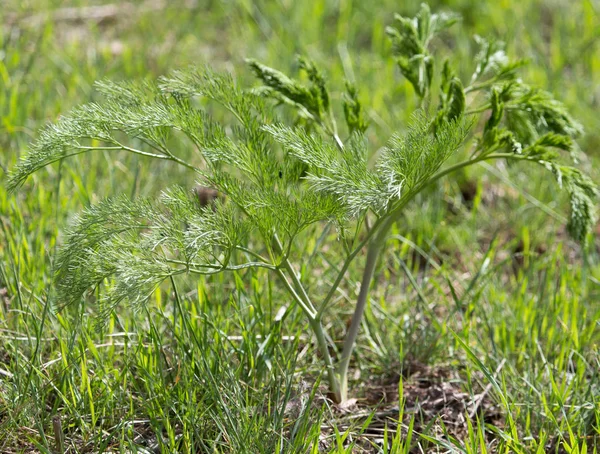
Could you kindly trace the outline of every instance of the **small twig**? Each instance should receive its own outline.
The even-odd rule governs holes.
[[[53,428],[54,431],[55,447],[58,454],[65,454],[64,441],[64,436],[62,428],[62,424],[61,419],[59,415],[55,415],[52,420]]]

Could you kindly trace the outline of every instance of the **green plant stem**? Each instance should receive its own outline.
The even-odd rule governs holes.
[[[321,318],[335,292],[339,286],[349,266],[359,252],[371,241],[375,234],[379,232],[379,229],[387,225],[388,229],[391,225],[390,220],[395,220],[400,212],[416,193],[422,189],[420,186],[419,189],[410,192],[395,206],[385,215],[377,219],[371,228],[367,233],[365,237],[347,257],[327,295],[319,308],[318,317]]]
[[[284,255],[284,259],[282,264],[290,276],[296,290],[300,295],[300,296],[303,301],[305,306],[307,306],[310,312],[308,314],[311,319],[316,319],[317,315],[317,311],[315,307],[312,303],[294,268],[289,260],[287,255]],[[276,234],[273,241],[275,249],[278,254],[283,254],[283,247]]]
[[[443,177],[455,171],[479,162],[489,160],[507,158],[505,159],[524,160],[528,159],[526,156],[513,153],[491,153],[487,154],[481,154],[475,158],[460,162],[444,169],[435,174],[429,179],[424,184],[420,189],[433,183]]]
[[[371,239],[374,234],[376,233],[384,218],[379,218],[368,232],[366,236],[347,257],[328,293],[320,306],[317,317],[321,319],[325,310],[340,284],[349,266],[356,256]]]
[[[482,161],[496,159],[528,159],[524,156],[516,155],[512,153],[487,153],[458,163],[441,170],[411,190],[394,206],[383,216],[378,219],[365,237],[347,257],[328,293],[317,312],[287,256],[283,260],[282,265],[292,280],[293,286],[288,280],[282,270],[278,268],[277,271],[289,292],[306,314],[317,341],[318,348],[323,356],[326,366],[330,391],[333,399],[337,403],[347,400],[348,394],[347,380],[350,361],[358,335],[368,297],[370,285],[374,275],[379,255],[385,243],[389,230],[404,208],[416,194],[426,187],[447,175],[460,169]],[[340,284],[350,264],[367,243],[369,246],[359,294],[349,329],[344,340],[343,350],[336,369],[333,364],[325,334],[321,321],[324,312]],[[274,250],[279,254],[283,254],[283,247],[276,236],[273,242]]]
[[[518,159],[526,159],[526,157],[508,153],[489,153],[458,163],[440,171],[408,192],[387,214],[379,219],[373,227],[366,238],[349,256],[338,276],[324,303],[320,308],[318,316],[320,318],[330,297],[341,281],[349,264],[366,243],[369,242],[369,246],[359,294],[349,329],[344,340],[343,351],[337,369],[337,374],[340,384],[342,401],[347,400],[347,380],[349,364],[356,341],[367,301],[370,285],[373,278],[379,255],[384,245],[389,230],[403,209],[412,198],[423,189],[443,177],[455,171],[482,161],[501,158]]]
[[[330,352],[324,329],[316,309],[312,303],[297,274],[287,256],[283,261],[282,265],[291,277],[293,284],[290,284],[285,275],[281,269],[276,270],[290,293],[308,317],[309,324],[316,338],[317,343],[317,347],[321,354],[325,363],[329,387],[333,400],[338,403],[342,401],[342,393],[340,384]],[[276,235],[273,240],[274,250],[279,254],[283,254],[283,247]]]
[[[277,269],[277,273],[280,278],[288,291],[294,299],[306,314],[310,321],[314,320],[316,317],[316,312],[306,305],[303,299],[297,292],[295,288],[289,282],[287,278],[281,269]]]
[[[320,320],[316,319],[309,319],[309,323],[315,335],[317,341],[317,345],[325,363],[330,393],[333,401],[337,403],[341,403],[347,399],[347,389],[343,387],[343,383],[339,378],[331,355],[329,351],[329,346],[325,335],[325,331]]]
[[[341,386],[341,398],[344,402],[347,398],[347,377],[350,360],[356,341],[366,305],[371,281],[374,275],[375,269],[380,252],[383,247],[389,229],[393,223],[394,218],[391,216],[387,216],[381,225],[376,236],[371,241],[369,245],[360,291],[349,328],[344,341],[342,354],[338,365],[337,372]]]

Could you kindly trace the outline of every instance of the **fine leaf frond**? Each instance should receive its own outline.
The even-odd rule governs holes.
[[[159,286],[164,281],[171,276],[179,274],[185,271],[175,269],[148,250],[139,248],[131,251],[130,244],[123,244],[116,254],[115,248],[111,248],[112,253],[110,257],[114,264],[114,270],[112,274],[112,281],[106,287],[98,303],[98,313],[97,322],[100,326],[108,320],[111,312],[120,304],[125,301],[135,310],[139,310]],[[90,256],[97,255],[97,252]]]
[[[365,117],[364,109],[358,97],[358,91],[354,84],[347,81],[346,84],[346,90],[343,95],[343,103],[345,119],[350,133],[356,132],[362,134],[366,131],[369,125],[368,121]]]
[[[50,124],[43,129],[38,140],[31,144],[28,153],[23,157],[10,177],[9,190],[13,190],[22,185],[28,176],[46,166],[67,157],[95,150],[122,150],[148,157],[184,162],[174,157],[166,146],[172,131],[181,131],[198,145],[205,143],[208,118],[204,113],[187,105],[171,102],[157,91],[152,98],[140,94],[128,85],[109,84],[105,83],[101,86],[106,91],[114,94],[102,103],[91,103],[77,108],[54,124]],[[131,137],[141,139],[144,144],[150,146],[151,151],[134,148],[123,143],[122,134]],[[120,96],[125,90],[129,94]]]
[[[222,74],[214,72],[208,68],[193,68],[183,71],[174,71],[170,76],[159,78],[158,86],[163,93],[168,94],[178,99],[187,99],[197,97],[204,97],[221,105],[230,111],[245,129],[258,132],[260,123],[266,121],[269,117],[269,112],[259,97],[243,90],[236,83],[230,74]]]
[[[66,304],[78,301],[87,291],[114,279],[100,303],[102,311],[109,310],[125,299],[134,304],[141,303],[164,280],[171,275],[192,272],[209,274],[228,268],[234,249],[246,239],[251,227],[234,205],[227,203],[217,203],[209,207],[200,205],[191,192],[179,187],[173,187],[163,192],[158,205],[143,199],[133,201],[125,197],[106,200],[85,210],[76,220],[67,234],[66,244],[61,250],[57,261],[56,274],[60,300]]]
[[[569,219],[567,225],[567,230],[572,238],[581,243],[585,243],[588,235],[591,232],[597,221],[597,211],[596,206],[599,193],[598,186],[586,175],[576,168],[562,165],[548,161],[538,161],[551,171],[555,177],[560,187],[565,189],[569,195],[570,207]]]
[[[229,75],[216,74],[208,69],[192,68],[186,71],[176,71],[170,76],[160,78],[159,86],[163,93],[169,94],[179,100],[195,97],[204,97],[225,107],[240,124],[233,127],[230,134],[226,134],[224,128],[214,123],[197,144],[206,159],[214,164],[219,163],[227,164],[240,170],[250,177],[256,185],[265,186],[272,184],[277,173],[274,150],[261,126],[265,123],[272,121],[272,115],[260,97],[241,89]]]
[[[408,131],[404,134],[394,134],[389,142],[377,164],[378,169],[382,177],[398,196],[418,186],[436,172],[441,166],[460,146],[468,135],[469,125],[462,117],[451,121],[444,121],[436,124],[435,132],[432,131],[432,125],[428,118],[421,112],[413,115]]]
[[[154,100],[159,93],[156,86],[153,82],[148,80],[140,81],[121,81],[117,82],[108,79],[104,79],[94,82],[94,88],[107,99],[118,102],[123,105],[135,106],[141,102],[150,102]]]
[[[76,117],[63,117],[55,124],[51,124],[41,131],[38,139],[31,145],[28,153],[21,158],[16,168],[10,175],[8,185],[9,191],[14,191],[24,183],[28,176],[46,166],[67,156],[82,153],[86,151],[80,142],[81,138],[92,139],[104,142],[110,142],[111,136],[103,125],[97,124],[91,124],[86,121],[82,121]]]
[[[170,76],[163,76],[159,78],[158,86],[161,91],[179,98],[206,97],[215,101],[223,105],[228,105],[231,98],[239,94],[239,90],[230,74],[224,74],[216,73],[207,67],[199,68],[192,67],[186,70],[181,70],[173,71]]]
[[[502,41],[492,40],[487,40],[477,35],[476,34],[475,39],[480,48],[480,52],[475,56],[476,67],[470,82],[472,84],[483,79],[498,81],[505,80],[513,80],[516,76],[516,70],[527,63],[523,60],[511,61],[505,51],[505,45]]]
[[[504,104],[505,120],[510,130],[514,132],[522,143],[529,144],[533,142],[540,136],[550,132],[577,138],[583,131],[581,124],[573,119],[564,105],[553,97],[549,92],[531,87],[521,82],[510,82],[501,86],[500,97]]]
[[[280,71],[265,65],[253,59],[245,60],[256,76],[265,86],[253,91],[257,94],[266,97],[271,97],[279,102],[293,106],[298,110],[300,116],[321,123],[330,106],[330,99],[323,74],[312,61],[305,57],[299,56],[298,61],[301,70],[306,72],[310,83],[308,87]]]
[[[411,83],[417,94],[423,99],[429,90],[433,77],[434,57],[428,52],[428,46],[432,38],[440,32],[448,28],[459,20],[460,16],[450,13],[432,14],[428,5],[422,4],[419,12],[415,18],[409,18],[399,15],[395,15],[395,27],[386,27],[386,32],[392,43],[394,56],[401,72]]]
[[[354,135],[352,139],[344,149],[340,151],[331,143],[324,141],[320,136],[308,133],[301,128],[292,128],[280,124],[265,126],[265,130],[271,134],[277,142],[288,149],[293,156],[308,165],[308,173],[305,178],[310,181],[314,190],[337,197],[347,208],[349,215],[356,216],[368,209],[379,212],[385,209],[391,196],[384,182],[373,169],[368,168],[365,144],[360,135]]]
[[[115,199],[108,199],[86,209],[74,221],[66,236],[65,244],[61,249],[58,256],[55,269],[60,299],[66,304],[77,301],[88,289],[95,287],[115,272],[115,263],[111,256],[111,250],[115,247],[114,241],[127,235],[137,236],[140,231],[150,228],[151,220],[155,215],[153,208],[147,200],[140,199],[133,202],[126,197],[122,196]]]

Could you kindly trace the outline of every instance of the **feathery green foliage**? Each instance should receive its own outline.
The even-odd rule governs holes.
[[[368,121],[366,120],[364,110],[358,98],[358,92],[355,86],[346,80],[346,91],[343,96],[343,104],[346,123],[350,133],[356,132],[363,133],[368,129]]]
[[[395,15],[396,25],[387,27],[386,31],[392,42],[396,61],[402,73],[411,83],[417,94],[422,98],[426,96],[430,89],[433,80],[434,68],[434,57],[430,54],[428,47],[433,37],[442,31],[448,28],[458,21],[459,17],[454,14],[443,13],[439,14],[432,14],[428,5],[422,4],[420,11],[415,18],[407,18],[400,15]]]
[[[258,267],[273,272],[305,315],[318,343],[333,398],[338,402],[346,399],[348,367],[379,255],[391,226],[399,219],[405,206],[418,194],[448,174],[485,160],[525,161],[548,169],[570,196],[569,233],[584,243],[595,220],[596,185],[578,169],[562,164],[560,151],[569,152],[582,127],[570,116],[563,105],[546,92],[529,86],[515,77],[521,62],[510,62],[499,44],[479,40],[481,48],[469,85],[465,85],[446,61],[440,71],[428,46],[437,34],[458,21],[454,14],[432,14],[425,4],[415,19],[396,16],[396,27],[387,28],[401,73],[409,80],[425,107],[413,115],[409,129],[395,132],[375,161],[366,132],[368,124],[355,85],[347,84],[342,103],[348,135],[339,132],[325,77],[312,61],[301,57],[298,64],[308,77],[309,86],[252,59],[247,62],[264,86],[251,90],[243,89],[229,76],[198,68],[175,72],[155,83],[101,82],[96,85],[106,100],[82,106],[45,129],[12,174],[9,187],[14,190],[32,173],[63,158],[90,151],[122,151],[173,162],[189,169],[201,184],[218,190],[226,199],[203,207],[189,188],[167,188],[157,202],[124,198],[110,199],[87,209],[74,223],[57,260],[57,284],[60,302],[75,303],[100,286],[106,287],[99,301],[104,317],[123,300],[141,308],[151,293],[175,275],[204,275]],[[324,291],[297,270],[305,265],[302,257],[294,257],[294,246],[299,234],[310,226],[328,223],[338,227],[346,256],[335,281]],[[322,319],[347,269],[366,246],[368,252],[360,293],[339,361],[332,357]],[[290,106],[303,121],[289,126],[275,108],[280,104]],[[447,161],[474,143],[466,159],[445,167]],[[437,71],[440,75],[439,104],[431,108]],[[184,146],[198,151],[191,160],[180,156]]]

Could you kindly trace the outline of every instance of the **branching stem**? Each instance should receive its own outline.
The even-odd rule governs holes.
[[[330,352],[325,332],[318,314],[298,276],[287,256],[283,261],[283,266],[290,276],[294,285],[290,284],[282,269],[277,269],[278,274],[284,283],[290,293],[308,317],[309,324],[315,336],[317,342],[317,346],[322,356],[325,363],[329,388],[333,398],[337,402],[342,402],[344,398],[340,384]],[[283,254],[283,247],[276,235],[273,241],[275,251],[279,254]]]
[[[301,296],[297,292],[293,285],[289,282],[285,274],[282,269],[277,269],[276,271],[288,291],[294,299],[296,303],[300,306],[305,313],[309,319],[311,321],[315,319],[316,312],[305,304],[305,302]]]
[[[316,319],[317,315],[317,311],[312,303],[293,266],[289,260],[286,256],[283,260],[282,264],[290,276],[294,285],[294,287],[299,294],[304,304],[309,310],[307,313],[311,319]],[[283,254],[283,247],[279,240],[275,234],[273,244],[274,242],[275,249],[278,254]]]
[[[341,387],[341,397],[342,401],[347,400],[347,377],[350,360],[356,341],[366,305],[370,284],[374,274],[380,251],[384,245],[387,233],[393,222],[393,218],[388,216],[379,229],[378,233],[371,241],[369,245],[360,291],[349,328],[344,341],[342,354],[339,362],[337,371]]]
[[[344,265],[319,311],[318,317],[320,319],[331,297],[339,285],[350,263],[368,241],[369,246],[359,294],[350,325],[345,338],[341,357],[336,371],[341,393],[340,402],[347,400],[347,380],[350,361],[352,355],[367,302],[370,285],[373,278],[379,255],[384,245],[389,230],[404,208],[411,199],[424,188],[445,176],[453,172],[481,161],[504,158],[517,159],[526,159],[518,155],[507,153],[490,153],[480,155],[474,158],[463,161],[440,171],[408,192],[387,214],[379,218],[367,236],[348,257]]]

